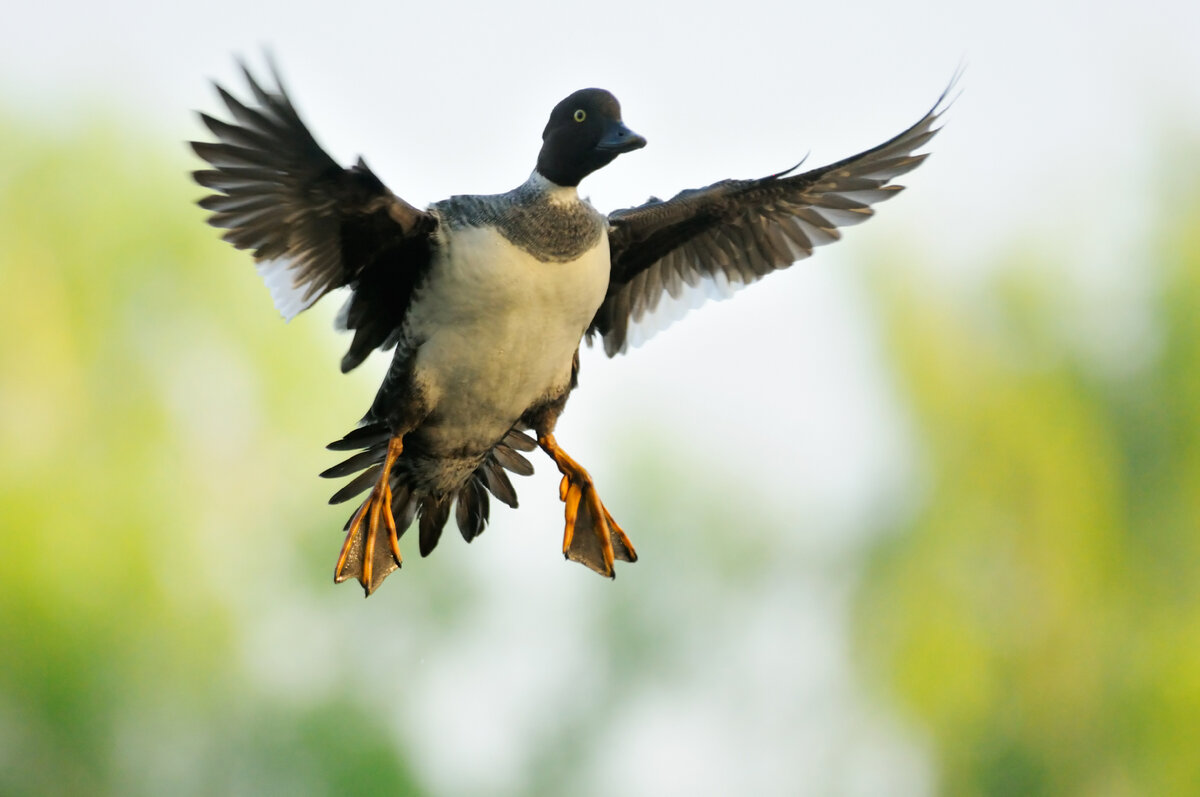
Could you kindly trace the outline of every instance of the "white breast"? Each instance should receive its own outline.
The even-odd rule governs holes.
[[[414,376],[431,405],[438,424],[430,431],[433,448],[448,452],[489,445],[501,437],[524,412],[542,398],[560,393],[569,382],[573,354],[605,295],[609,277],[610,264],[607,235],[600,235],[598,245],[570,263],[543,263],[505,239],[493,227],[451,230],[432,265],[429,279],[413,299],[408,328],[417,340],[424,340],[418,351]]]

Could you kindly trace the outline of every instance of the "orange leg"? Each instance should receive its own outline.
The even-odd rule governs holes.
[[[397,528],[392,510],[391,470],[403,450],[402,437],[391,437],[379,477],[370,495],[357,511],[351,522],[335,568],[335,583],[356,576],[368,596],[376,589],[386,576],[399,567],[402,561],[399,549]],[[389,546],[380,545],[381,519],[388,536]]]
[[[559,447],[553,435],[548,433],[538,437],[538,444],[555,462],[563,476],[560,486],[560,499],[565,503],[565,527],[563,545],[564,556],[581,563],[598,573],[611,578],[615,576],[614,560],[636,562],[637,555],[627,536],[601,502],[590,474]]]

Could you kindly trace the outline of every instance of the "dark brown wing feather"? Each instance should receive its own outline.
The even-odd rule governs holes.
[[[616,211],[609,216],[612,268],[609,290],[590,327],[589,335],[600,334],[609,357],[627,350],[629,327],[655,311],[665,295],[679,300],[688,288],[707,287],[723,294],[810,255],[814,247],[840,239],[839,228],[863,222],[873,214],[871,206],[904,190],[890,181],[922,164],[927,154],[912,154],[937,134],[936,122],[945,109],[957,76],[930,111],[913,126],[879,146],[833,164],[796,175],[791,170],[759,179],[722,181],[701,189],[686,190],[666,202],[654,199],[638,207]]]
[[[203,113],[199,116],[217,141],[191,143],[195,152],[213,168],[194,172],[195,182],[214,191],[198,203],[211,212],[210,224],[227,230],[223,238],[238,248],[251,250],[268,282],[283,277],[292,299],[282,310],[289,318],[335,288],[348,285],[355,289],[342,314],[343,325],[356,332],[341,369],[355,368],[375,347],[393,343],[415,284],[429,259],[429,236],[437,225],[434,217],[412,207],[390,192],[360,157],[356,165],[344,170],[320,147],[298,115],[273,68],[274,90],[266,89],[242,66],[254,102],[245,104],[218,84],[217,90],[233,121],[225,122]]]

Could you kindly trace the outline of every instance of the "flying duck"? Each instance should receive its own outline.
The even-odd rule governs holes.
[[[562,474],[558,497],[565,503],[564,555],[607,577],[614,576],[614,561],[636,562],[635,548],[599,497],[591,475],[561,448],[553,432],[578,376],[580,343],[599,339],[609,357],[627,351],[637,324],[693,288],[738,288],[810,255],[815,247],[840,239],[839,229],[870,218],[873,206],[903,190],[891,181],[919,166],[927,156],[913,153],[935,135],[950,87],[916,124],[877,147],[802,174],[794,168],[758,179],[724,181],[604,215],[576,192],[584,177],[647,143],[623,123],[617,98],[598,87],[576,91],[552,108],[534,171],[525,182],[505,194],[455,196],[420,210],[392,193],[362,159],[343,169],[322,149],[296,111],[273,66],[273,87],[260,82],[242,65],[252,100],[247,103],[215,84],[232,121],[199,114],[216,141],[190,144],[211,167],[193,172],[197,184],[213,192],[198,201],[228,243],[250,251],[280,313],[288,320],[336,288],[351,289],[337,324],[353,334],[340,368],[348,373],[376,349],[395,349],[381,385],[360,425],[328,448],[356,453],[320,475],[333,478],[357,475],[330,499],[338,504],[370,491],[347,522],[334,580],[358,579],[368,597],[402,562],[399,539],[416,521],[422,557],[433,551],[453,508],[457,526],[468,543],[483,532],[489,517],[489,494],[515,509],[518,499],[507,472],[528,476],[534,468],[522,453],[541,447]]]

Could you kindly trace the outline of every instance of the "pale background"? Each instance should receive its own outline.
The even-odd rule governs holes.
[[[1073,333],[1110,369],[1147,343],[1138,310],[1122,299],[1148,290],[1129,255],[1154,226],[1150,202],[1164,134],[1195,138],[1200,130],[1200,3],[970,3],[903,3],[370,4],[353,2],[21,4],[7,10],[0,59],[0,101],[8,116],[63,135],[98,116],[183,153],[183,141],[202,133],[191,110],[220,111],[209,78],[241,91],[234,55],[261,69],[269,47],[302,114],[321,143],[344,164],[361,153],[392,190],[418,206],[451,194],[501,192],[525,180],[551,105],[577,87],[603,86],[620,97],[626,122],[650,143],[586,180],[581,191],[605,211],[715,181],[778,172],[806,155],[814,166],[877,144],[920,118],[963,62],[962,91],[925,165],[904,179],[911,188],[835,246],[723,303],[706,305],[625,358],[585,351],[581,385],[559,427],[559,442],[588,466],[643,557],[609,584],[558,558],[561,512],[549,463],[517,486],[523,507],[517,514],[494,505],[491,531],[469,548],[450,531],[433,558],[409,560],[368,603],[350,586],[303,591],[228,575],[229,603],[248,614],[235,646],[246,682],[286,703],[348,687],[414,761],[419,782],[436,794],[522,793],[533,788],[559,742],[569,754],[561,780],[593,794],[744,793],[927,794],[939,786],[937,763],[923,732],[861,686],[851,663],[848,608],[859,574],[857,554],[919,499],[919,449],[881,352],[880,329],[865,298],[863,260],[915,259],[952,293],[974,291],[1000,254],[1045,240],[1075,278]],[[749,546],[760,569],[734,587],[715,585],[689,563],[686,529],[667,536],[632,510],[636,475],[660,463],[680,463],[730,485],[732,518],[774,518],[773,532],[751,533],[734,521],[706,558]],[[294,519],[320,512],[329,536],[292,554],[303,581],[333,562],[341,513],[324,510],[321,445],[348,429],[357,417],[313,407],[303,462],[274,455],[272,481],[289,482]],[[644,627],[678,629],[654,670],[615,687],[590,633],[611,602]],[[335,302],[293,322],[288,333],[321,378],[337,384],[336,361],[345,342],[326,332]],[[179,401],[207,412],[199,438],[247,423],[236,386],[213,384]],[[232,282],[265,317],[274,312],[248,261],[230,258],[213,235],[214,269],[242,264]],[[461,580],[469,607],[435,637],[431,609],[450,577]],[[602,715],[593,746],[580,752],[559,738],[561,715]],[[120,749],[128,761],[163,759],[152,732],[140,729]],[[658,506],[689,502],[696,493],[668,478],[654,486]],[[348,379],[342,408],[368,405],[371,379]],[[159,782],[187,772],[187,745],[181,742]],[[234,545],[241,531],[226,527],[212,545]],[[620,696],[615,712],[597,703]]]

